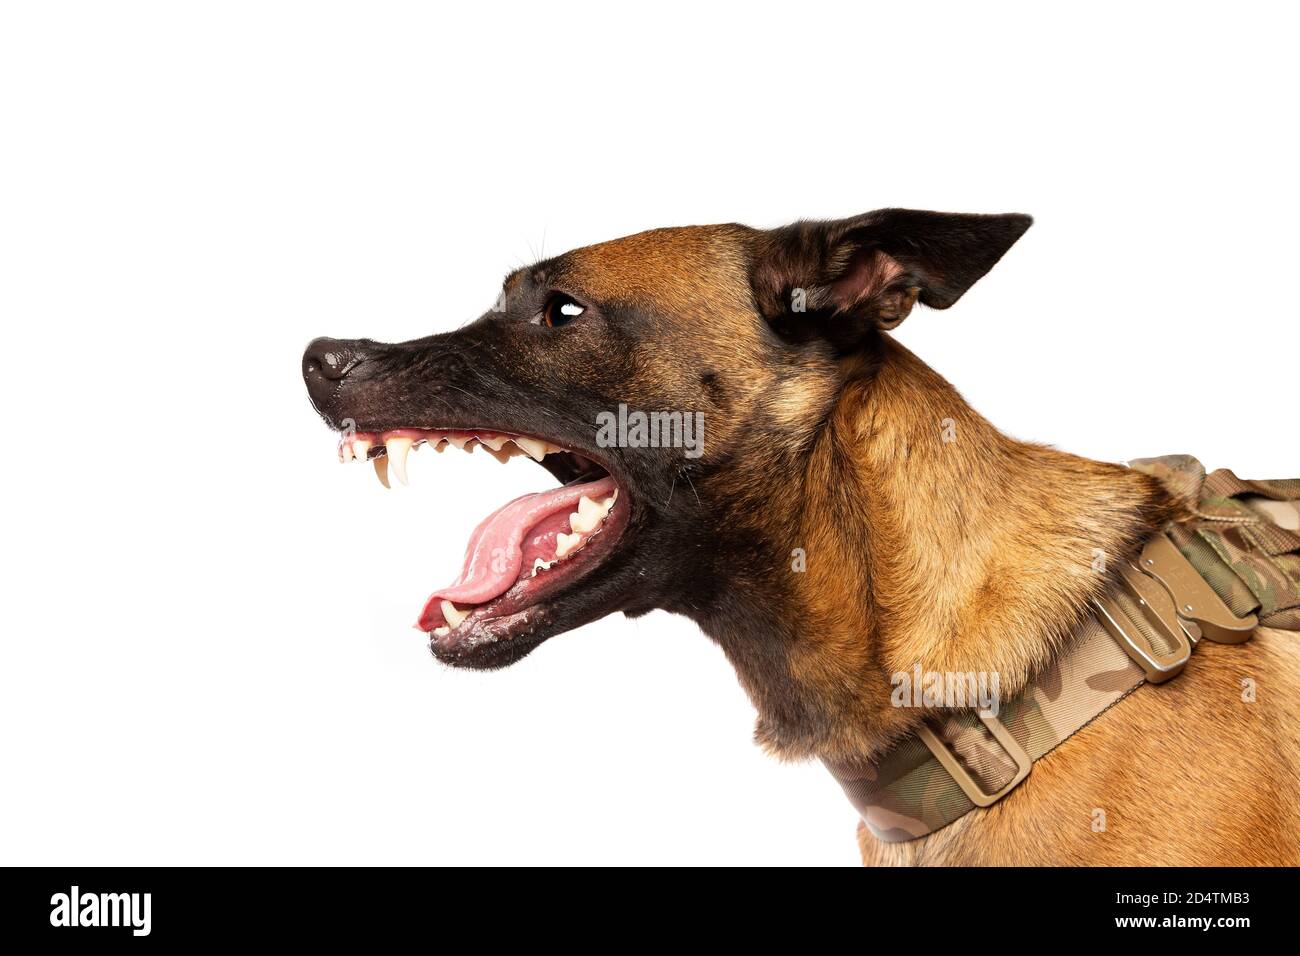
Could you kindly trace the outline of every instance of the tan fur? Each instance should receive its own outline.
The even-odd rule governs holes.
[[[756,315],[746,273],[752,230],[723,226],[657,230],[567,254],[558,273],[540,278],[591,297],[633,304],[663,323],[659,337],[648,336],[626,392],[694,407],[701,368],[721,377],[722,404],[710,407],[710,448],[726,447],[735,460],[697,489],[736,526],[747,528],[770,549],[765,560],[798,628],[774,637],[784,658],[779,674],[743,640],[728,640],[728,609],[701,622],[722,644],[759,713],[755,737],[779,758],[871,758],[917,726],[917,711],[890,707],[890,675],[900,671],[999,672],[1003,697],[1012,697],[1059,649],[1091,598],[1109,585],[1092,567],[1097,548],[1116,566],[1163,524],[1184,515],[1165,489],[1141,473],[1007,438],[979,416],[942,377],[885,334],[878,354],[836,360],[818,343],[776,352]],[[1269,632],[1240,648],[1203,643],[1184,674],[1168,685],[1143,687],[1037,764],[1027,782],[991,810],[973,812],[927,838],[889,845],[860,832],[865,863],[992,864],[1037,863],[1223,865],[1299,862],[1300,810],[1296,800],[1300,650],[1293,636]],[[767,431],[760,446],[731,448],[749,407],[764,409]],[[793,547],[807,550],[807,573],[781,575]],[[1258,682],[1257,702],[1241,701],[1241,679]],[[1106,832],[1092,830],[1096,809],[1106,812]]]
[[[792,577],[801,636],[790,652],[791,672],[798,685],[838,716],[828,737],[798,739],[760,718],[759,740],[779,756],[852,758],[875,752],[915,726],[918,715],[889,705],[889,676],[903,670],[998,671],[1004,694],[1013,695],[1072,631],[1079,610],[1108,583],[1091,568],[1098,547],[1119,561],[1174,512],[1157,484],[1134,471],[1007,439],[974,412],[945,381],[895,342],[885,339],[883,360],[871,376],[858,379],[851,368],[835,408],[806,458],[800,494],[788,496],[796,542],[808,552],[808,572]],[[772,511],[783,502],[768,500],[759,514],[767,525],[782,523]]]
[[[804,655],[804,671],[830,694],[855,683],[849,674],[871,670],[998,671],[1008,697],[1054,654],[1075,620],[1072,612],[1100,584],[1090,565],[1093,547],[1119,557],[1132,550],[1134,515],[1158,493],[1142,475],[1010,440],[974,413],[944,381],[895,344],[865,395],[846,388],[830,436],[861,435],[850,477],[863,506],[857,528],[828,497],[824,479],[809,483],[806,506],[816,547],[833,555],[825,574],[807,576],[808,633],[828,635]],[[1143,687],[1037,764],[1026,783],[993,809],[977,810],[929,837],[901,844],[884,844],[863,831],[859,832],[866,863],[987,864],[1043,863],[1210,865],[1300,863],[1300,812],[1294,793],[1300,742],[1300,650],[1293,635],[1273,631],[1240,648],[1203,643],[1185,673],[1168,685]],[[887,705],[879,679],[856,682],[869,696],[861,719],[846,725],[859,739],[833,742],[830,753],[873,753],[884,740],[909,729],[909,717]],[[845,589],[833,566],[863,558],[859,540],[872,540],[870,603]],[[953,419],[957,440],[944,445],[938,439],[940,417]],[[1254,703],[1243,702],[1241,679],[1256,680],[1261,693]],[[1107,831],[1092,831],[1095,809],[1106,811]],[[875,652],[860,635],[877,634]]]

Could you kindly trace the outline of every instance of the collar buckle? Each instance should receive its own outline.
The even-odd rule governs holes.
[[[1176,614],[1188,631],[1217,643],[1238,644],[1250,639],[1259,621],[1254,613],[1239,618],[1164,533],[1157,535],[1147,543],[1138,559],[1137,566],[1144,573],[1159,582],[1172,597]]]
[[[1220,643],[1240,643],[1251,638],[1258,621],[1253,614],[1239,619],[1165,534],[1158,534],[1147,543],[1136,562],[1120,569],[1119,590],[1093,601],[1101,623],[1152,683],[1163,683],[1178,675],[1189,660],[1194,644],[1202,637]]]
[[[1178,617],[1171,595],[1154,579],[1145,575],[1131,564],[1120,570],[1120,587],[1109,595],[1094,599],[1099,621],[1126,653],[1143,671],[1149,683],[1162,683],[1177,676],[1190,658],[1193,644],[1191,636]]]
[[[997,717],[985,710],[979,710],[978,716],[993,737],[1011,758],[1016,766],[1016,772],[1011,780],[996,792],[989,793],[984,790],[950,749],[928,725],[923,725],[916,731],[919,738],[976,807],[988,807],[1002,799],[1028,776],[1032,768],[1032,760],[1006,727]]]

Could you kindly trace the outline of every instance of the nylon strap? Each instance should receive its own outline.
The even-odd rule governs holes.
[[[1196,503],[1197,520],[1165,529],[1173,543],[1236,615],[1257,614],[1262,626],[1300,632],[1300,480],[1246,481],[1223,469],[1207,477],[1200,463],[1188,455],[1131,461],[1130,466],[1160,479],[1183,500]],[[1062,654],[1032,680],[1017,698],[1002,705],[996,717],[1030,761],[1037,761],[1147,681],[1144,673],[1092,613],[1080,623]],[[897,842],[928,835],[976,808],[973,799],[918,735],[902,741],[873,763],[826,763],[869,829],[882,841]],[[927,725],[983,793],[995,794],[1016,779],[1019,757],[996,740],[988,725],[972,710],[944,711]],[[1118,589],[1109,596],[1125,625],[1143,632],[1158,650],[1168,651],[1127,592]]]

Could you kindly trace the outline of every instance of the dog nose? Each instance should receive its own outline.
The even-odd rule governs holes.
[[[332,393],[336,384],[342,380],[364,359],[366,354],[360,343],[323,337],[312,340],[304,353],[302,361],[303,376],[313,402],[319,408]]]

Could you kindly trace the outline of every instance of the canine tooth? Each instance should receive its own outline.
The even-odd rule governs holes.
[[[339,458],[340,462],[345,463],[352,461],[354,457],[352,447],[350,442],[342,441],[339,446]]]
[[[556,543],[556,555],[557,559],[562,558],[571,551],[582,541],[582,534],[564,534],[562,533],[557,536]]]
[[[605,513],[600,506],[586,496],[582,496],[579,501],[578,511],[570,516],[570,526],[572,531],[582,533],[589,533],[598,526]]]
[[[433,634],[436,636],[445,636],[450,633],[450,628],[445,626],[435,627]]]
[[[382,485],[386,488],[391,488],[388,475],[388,461],[387,457],[382,455],[373,459],[373,465],[378,478]]]
[[[412,446],[412,439],[398,437],[389,439],[386,443],[387,455],[393,473],[403,485],[409,485],[406,467],[407,456]]]
[[[452,628],[458,627],[468,615],[468,611],[463,611],[459,609],[450,601],[445,599],[441,601],[441,609],[448,624]]]
[[[517,437],[513,439],[515,445],[519,447],[526,454],[536,461],[542,461],[546,453],[548,447],[546,443],[538,440],[524,437]]]
[[[359,439],[352,442],[352,449],[357,460],[365,461],[372,443],[364,439]]]

